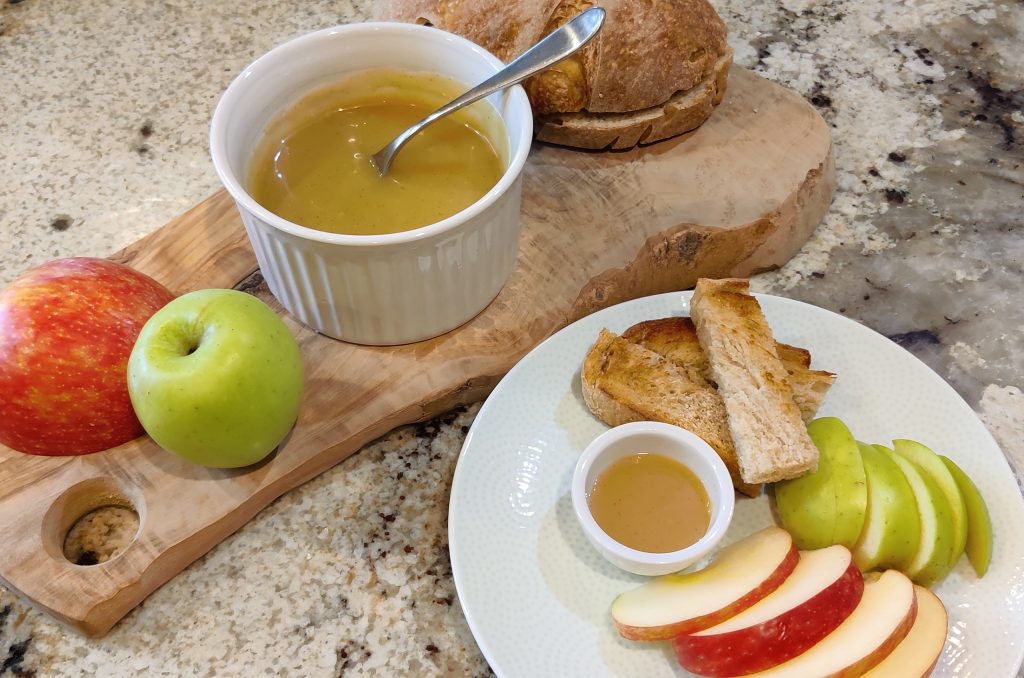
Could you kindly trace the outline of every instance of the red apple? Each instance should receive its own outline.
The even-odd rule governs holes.
[[[657,577],[636,589],[623,593],[613,602],[611,612],[616,626],[623,637],[634,640],[667,640],[684,633],[692,633],[715,625],[751,606],[779,587],[797,565],[799,555],[788,532],[776,527],[769,527],[723,549],[708,567],[695,572]]]
[[[70,258],[48,262],[23,274],[0,294],[0,443],[19,451],[43,455],[86,454],[116,446],[144,433],[132,408],[127,389],[126,364],[136,339],[146,320],[174,296],[154,279],[121,264],[97,258]]]
[[[866,582],[860,602],[850,615],[831,633],[803,653],[786,662],[750,676],[781,678],[849,678],[860,676],[879,663],[893,651],[907,635],[915,620],[917,608],[913,584],[906,576],[896,570],[887,570],[876,580]]]
[[[673,641],[676,657],[682,667],[696,674],[719,677],[747,675],[780,664],[802,653],[833,631],[856,607],[863,593],[864,582],[849,550],[840,544],[822,549],[800,553],[800,562],[780,587],[751,607],[722,623],[694,634],[680,635]]]
[[[885,659],[865,674],[863,678],[924,678],[930,675],[941,653],[947,637],[947,613],[941,601],[934,593],[923,587],[915,585],[914,590],[917,603],[917,614],[914,623],[906,637]]]

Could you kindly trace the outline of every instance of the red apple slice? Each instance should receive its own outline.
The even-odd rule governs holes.
[[[715,625],[749,607],[779,587],[796,566],[800,557],[788,532],[776,527],[770,527],[722,549],[710,566],[696,572],[658,577],[638,588],[624,593],[616,598],[611,609],[613,619],[621,635],[631,640],[666,640],[683,633],[692,633]]]
[[[848,549],[839,544],[823,549],[801,552],[799,564],[781,586],[751,607],[718,625],[691,635],[680,635],[673,641],[677,660],[687,670],[701,675],[718,677],[744,675],[775,666],[801,654],[830,633],[848,617],[860,601],[864,588],[863,578]]]
[[[917,603],[917,614],[914,623],[906,637],[884,660],[865,674],[865,678],[923,678],[930,675],[942,651],[947,635],[947,614],[943,604],[937,596],[926,588],[916,585],[914,589]]]
[[[905,638],[914,622],[917,610],[913,584],[906,576],[896,570],[887,570],[876,580],[866,582],[861,600],[854,610],[835,630],[805,652],[786,662],[751,676],[779,678],[848,678],[859,676],[882,661]]]

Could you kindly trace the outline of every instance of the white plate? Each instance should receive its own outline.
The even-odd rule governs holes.
[[[481,409],[467,437],[454,475],[449,516],[449,538],[454,579],[469,625],[486,659],[499,676],[527,677],[688,675],[673,660],[669,643],[640,644],[618,637],[608,610],[614,597],[644,580],[612,567],[588,544],[573,515],[569,497],[570,477],[577,457],[590,440],[607,428],[590,414],[581,398],[579,368],[602,326],[620,333],[636,321],[689,313],[689,292],[638,299],[595,313],[562,330],[533,350],[502,380]],[[979,581],[964,558],[936,590],[950,613],[949,637],[934,676],[1015,676],[1024,648],[1024,501],[1005,458],[976,415],[948,384],[908,352],[871,330],[838,315],[794,300],[758,295],[777,340],[811,349],[815,366],[839,375],[818,414],[840,416],[861,441],[887,443],[898,436],[918,440],[955,460],[971,475],[989,504],[995,528],[994,558],[988,574]],[[738,500],[735,518],[724,543],[732,542],[772,522],[766,497]]]

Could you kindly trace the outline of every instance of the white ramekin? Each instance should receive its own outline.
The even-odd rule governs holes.
[[[654,576],[677,572],[710,555],[724,536],[732,519],[735,499],[733,486],[727,469],[717,453],[703,440],[688,430],[664,423],[643,421],[616,426],[602,434],[589,444],[578,460],[571,482],[571,498],[575,514],[588,540],[611,563],[622,569],[639,575]],[[629,548],[610,537],[596,522],[588,505],[587,494],[599,475],[617,459],[638,453],[658,453],[675,459],[692,470],[707,490],[711,509],[709,529],[701,539],[689,547],[669,553],[651,553]]]
[[[308,34],[279,46],[253,62],[228,86],[215,111],[211,126],[211,154],[219,178],[236,202],[263,274],[272,293],[298,320],[326,335],[356,343],[389,345],[413,342],[443,334],[476,316],[498,293],[515,266],[520,228],[521,173],[532,139],[532,113],[525,93],[519,85],[487,98],[506,127],[508,154],[505,172],[496,185],[476,203],[449,218],[411,231],[375,236],[333,234],[310,229],[285,220],[259,205],[244,187],[250,156],[268,123],[309,92],[355,71],[383,67],[441,74],[471,87],[503,67],[503,63],[484,49],[456,35],[429,27],[410,24],[372,22],[339,26]]]

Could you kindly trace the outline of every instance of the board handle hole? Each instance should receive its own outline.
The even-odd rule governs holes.
[[[45,548],[52,556],[65,559],[74,565],[85,566],[98,565],[112,560],[123,553],[137,537],[142,521],[142,501],[112,478],[91,478],[66,489],[49,508],[43,522]]]
[[[103,563],[120,555],[134,540],[138,532],[140,522],[138,514],[132,506],[109,505],[97,508],[87,513],[76,521],[69,530],[64,540],[63,555],[69,561],[77,565],[87,566]]]

